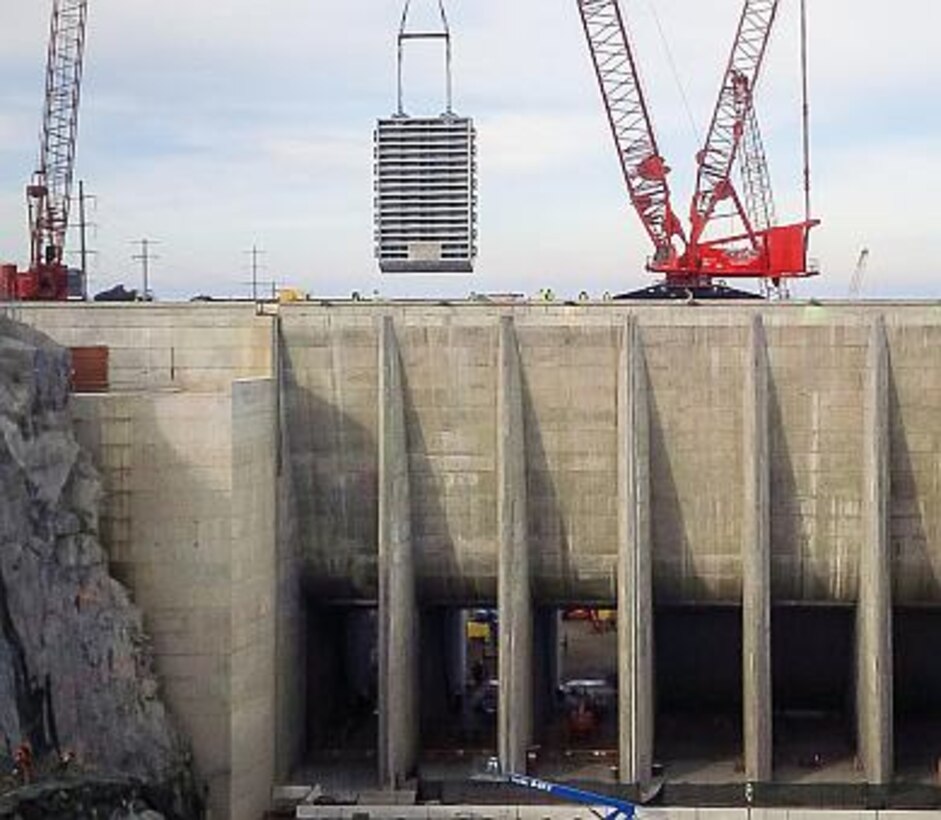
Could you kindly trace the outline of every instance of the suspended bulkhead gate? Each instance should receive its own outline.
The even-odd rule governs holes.
[[[375,225],[376,255],[383,273],[471,273],[477,252],[476,137],[473,119],[455,115],[452,106],[451,37],[443,0],[437,2],[441,28],[436,31],[409,31],[410,0],[404,7],[398,38],[398,109],[394,117],[378,120],[375,136]],[[446,107],[442,115],[417,117],[406,114],[404,102],[403,61],[406,44],[414,40],[439,40],[445,45]]]

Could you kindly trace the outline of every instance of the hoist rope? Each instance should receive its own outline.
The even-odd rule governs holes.
[[[655,23],[661,43],[671,69],[672,74],[681,98],[694,139],[697,143],[701,142],[702,137],[694,118],[687,93],[681,77],[661,19],[652,0],[646,0],[646,3]]]

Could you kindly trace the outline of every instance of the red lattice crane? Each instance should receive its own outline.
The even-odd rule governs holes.
[[[655,247],[648,270],[664,274],[666,286],[681,288],[711,286],[713,278],[758,278],[775,285],[788,278],[814,275],[807,262],[808,231],[819,223],[810,219],[790,225],[777,226],[766,159],[754,109],[754,96],[780,0],[746,0],[705,144],[697,155],[698,176],[690,207],[688,234],[673,210],[667,177],[670,169],[660,153],[618,0],[578,0],[578,5],[630,199]],[[708,238],[722,206],[730,203],[743,228],[736,235]],[[731,179],[737,162],[741,167],[741,194]]]
[[[41,137],[39,164],[27,189],[30,230],[30,264],[28,270],[19,272],[7,266],[0,287],[8,298],[27,300],[64,300],[69,297],[68,271],[64,258],[73,180],[84,55],[88,0],[53,0],[53,7],[47,61],[44,110]]]

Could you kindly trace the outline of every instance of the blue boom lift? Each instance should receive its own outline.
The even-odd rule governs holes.
[[[578,803],[592,807],[604,807],[604,813],[597,813],[600,820],[634,820],[636,813],[636,807],[629,802],[613,797],[586,791],[565,785],[553,783],[525,775],[511,773],[507,775],[505,779],[509,784],[539,792],[565,801]]]

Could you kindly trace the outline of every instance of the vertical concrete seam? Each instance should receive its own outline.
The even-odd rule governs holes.
[[[742,550],[742,589],[743,729],[746,778],[750,781],[765,782],[773,778],[773,741],[771,661],[770,481],[769,425],[769,367],[763,317],[755,315],[750,326],[746,365],[743,417],[744,508]]]
[[[889,547],[890,452],[889,401],[890,360],[884,319],[880,315],[871,325],[865,377],[863,514],[864,527],[859,566],[859,585],[857,615],[857,710],[859,754],[868,782],[874,785],[885,785],[891,781],[893,772],[893,705],[892,568]]]
[[[617,387],[618,464],[618,661],[621,684],[619,696],[620,778],[622,782],[648,786],[652,776],[653,740],[653,605],[651,522],[649,416],[648,386],[640,336],[635,317],[629,317],[622,328]]]
[[[525,771],[526,753],[532,741],[532,594],[528,539],[525,433],[520,356],[512,317],[504,316],[500,319],[497,406],[497,482],[498,562],[499,666],[498,740],[500,762],[505,771]]]
[[[417,602],[411,526],[410,487],[402,366],[392,316],[382,316],[380,330],[378,456],[379,501],[378,542],[379,590],[379,772],[382,785],[394,788],[400,786],[416,767],[418,748],[418,669]]]

